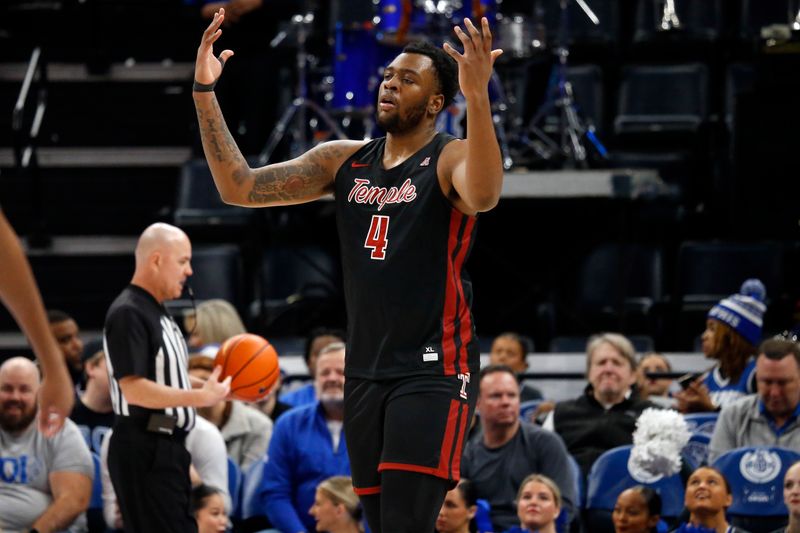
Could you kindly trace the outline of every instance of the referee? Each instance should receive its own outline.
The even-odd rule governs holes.
[[[115,421],[108,452],[108,467],[126,532],[192,532],[198,529],[190,510],[190,456],[184,445],[186,435],[195,423],[195,408],[213,405],[227,397],[231,380],[218,381],[220,368],[216,368],[202,388],[192,389],[186,369],[188,353],[182,334],[162,304],[166,300],[179,297],[186,281],[191,274],[191,243],[183,231],[169,224],[157,223],[148,227],[140,236],[135,252],[135,271],[132,281],[113,302],[106,316],[104,342]]]

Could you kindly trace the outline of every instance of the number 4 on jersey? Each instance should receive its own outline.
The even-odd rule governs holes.
[[[387,238],[389,223],[389,217],[384,215],[374,215],[373,214],[364,247],[372,250],[370,255],[371,259],[378,260],[384,260],[386,255],[386,249],[388,242]]]

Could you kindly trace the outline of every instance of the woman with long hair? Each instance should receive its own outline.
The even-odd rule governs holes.
[[[682,524],[676,529],[674,533],[747,533],[746,531],[730,525],[727,521],[726,510],[732,503],[732,496],[730,486],[727,480],[718,469],[708,466],[697,468],[689,477],[686,486],[684,504],[690,515],[688,521]]]
[[[184,326],[189,335],[187,343],[191,352],[201,352],[212,357],[216,355],[219,345],[232,336],[247,332],[238,312],[234,306],[225,300],[221,299],[210,299],[197,304],[195,314],[187,316],[184,320]]]
[[[477,511],[477,492],[473,484],[468,480],[462,479],[457,486],[446,494],[443,504],[436,521],[435,527],[437,533],[474,533],[476,529],[473,520]]]
[[[561,511],[562,501],[560,489],[552,479],[539,474],[531,474],[524,479],[519,488],[517,496],[517,511],[521,526],[510,529],[507,533],[556,533],[556,520]]]
[[[660,519],[661,509],[661,499],[657,492],[649,487],[638,485],[623,491],[618,497],[612,513],[612,518],[616,533],[653,533],[657,531],[656,527]]]
[[[708,358],[716,360],[715,365],[688,385],[685,390],[675,394],[678,401],[678,410],[685,413],[716,411],[742,397],[755,392],[755,357],[761,340],[763,317],[766,310],[765,304],[766,290],[762,282],[756,279],[748,279],[742,285],[739,293],[723,299],[710,309],[707,316],[706,328],[701,337],[703,354]]]
[[[322,481],[317,487],[314,503],[308,512],[316,519],[316,528],[317,532],[338,533],[363,533],[362,518],[362,511],[358,498],[353,489],[351,477],[345,476],[333,476]]]
[[[800,533],[800,460],[791,465],[784,477],[784,486],[783,490],[784,502],[788,511],[788,525],[773,532],[774,533]]]

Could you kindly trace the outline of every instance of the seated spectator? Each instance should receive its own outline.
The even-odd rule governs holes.
[[[437,517],[435,528],[436,533],[470,533],[476,530],[474,526],[474,520],[477,510],[477,493],[473,484],[468,479],[462,479],[455,488],[447,492],[441,509]]]
[[[310,377],[313,378],[311,382],[296,389],[285,393],[280,396],[281,401],[293,407],[301,406],[310,404],[316,401],[314,380],[316,373],[316,362],[321,350],[332,343],[339,342],[345,342],[345,336],[343,332],[335,329],[321,328],[316,328],[307,336],[304,355],[304,359],[308,369]]]
[[[795,462],[787,471],[784,478],[784,502],[788,511],[788,525],[784,528],[780,528],[772,533],[800,533],[800,462]]]
[[[344,379],[345,344],[335,343],[323,349],[318,356],[315,382],[317,400],[310,405],[294,408],[283,415],[275,425],[268,452],[268,461],[264,468],[262,481],[257,496],[269,520],[277,530],[293,533],[315,530],[314,519],[307,513],[313,504],[317,485],[326,478],[337,475],[350,475],[350,465],[342,429],[344,402]]]
[[[84,345],[80,335],[80,331],[76,322],[70,315],[63,311],[53,309],[47,311],[47,315],[50,329],[58,344],[64,357],[69,372],[76,389],[81,389],[83,386],[83,366],[81,360],[81,356],[84,349]]]
[[[520,525],[510,528],[506,533],[556,533],[556,520],[560,513],[561,507],[561,495],[558,485],[548,477],[537,474],[532,474],[523,480],[516,499],[517,505],[517,514]]]
[[[70,420],[66,420],[62,430],[51,438],[46,438],[40,433],[36,422],[37,408],[36,396],[40,385],[39,372],[33,362],[23,357],[12,357],[0,365],[0,472],[0,526],[3,531],[24,531],[37,530],[45,532],[62,531],[73,526],[77,529],[85,528],[84,515],[90,500],[94,467],[90,453],[76,425]]]
[[[224,440],[216,426],[201,417],[196,417],[194,428],[186,435],[185,446],[191,457],[190,476],[193,488],[202,484],[218,487],[225,506],[226,512],[230,512],[232,505],[231,496],[228,490],[228,467]],[[100,455],[103,508],[103,514],[107,527],[114,529],[123,529],[123,525],[117,499],[108,470],[108,465],[107,461],[109,442],[113,430],[108,433],[102,444]]]
[[[756,347],[761,341],[762,321],[766,308],[764,301],[767,294],[763,285],[757,278],[744,281],[739,294],[735,294],[723,299],[708,312],[706,323],[706,328],[702,335],[702,350],[707,358],[715,359],[718,363],[683,390],[677,393],[678,409],[682,412],[708,412],[718,410],[744,396],[755,392],[755,366],[754,357],[757,353]]]
[[[647,377],[647,373],[662,373],[671,372],[672,368],[670,363],[666,357],[657,353],[651,352],[642,357],[637,368],[637,391],[641,399],[650,401],[662,407],[671,408],[676,405],[676,401],[671,395],[670,390],[673,380],[668,378],[655,379]]]
[[[656,533],[661,511],[661,499],[658,493],[651,488],[639,485],[625,490],[619,494],[612,513],[612,518],[616,533]]]
[[[198,533],[222,533],[228,530],[228,516],[226,512],[223,495],[221,490],[205,484],[201,484],[192,488],[191,505],[192,511],[197,521]]]
[[[595,460],[605,451],[618,446],[632,444],[632,436],[637,418],[645,408],[656,407],[652,402],[640,399],[632,388],[636,378],[636,362],[633,345],[625,336],[614,333],[604,333],[590,338],[587,347],[587,374],[588,384],[583,395],[578,398],[557,403],[555,409],[548,416],[544,424],[545,429],[554,430],[562,437],[569,453],[574,455],[585,477]]]
[[[358,497],[354,492],[351,478],[347,476],[333,476],[321,482],[317,487],[314,502],[309,512],[316,522],[316,531],[323,531],[327,533],[363,533],[364,529],[362,525],[362,511]]]
[[[677,533],[747,533],[746,531],[736,527],[730,526],[725,515],[725,510],[732,504],[732,494],[727,479],[716,468],[705,466],[697,469],[689,476],[686,487],[685,496],[685,506],[690,514],[689,520],[673,531]]]
[[[575,501],[575,489],[566,449],[560,437],[537,426],[519,419],[519,386],[514,372],[507,366],[487,366],[481,371],[477,407],[480,412],[484,430],[467,442],[461,462],[461,476],[471,481],[476,489],[477,497],[487,500],[491,507],[491,521],[496,531],[503,531],[517,524],[515,498],[523,480],[531,473],[543,474],[555,480],[564,495],[563,507],[572,515]]]
[[[492,343],[490,354],[490,364],[495,365],[505,365],[511,368],[517,375],[520,380],[520,401],[525,402],[531,400],[543,399],[543,397],[540,391],[529,383],[521,380],[521,375],[528,371],[527,355],[532,351],[532,341],[526,337],[512,332],[506,332],[497,336]]]
[[[224,400],[212,406],[203,408],[197,408],[197,413],[217,427],[220,431],[225,441],[227,453],[240,467],[244,472],[253,463],[265,456],[273,428],[273,424],[269,417],[256,409],[242,402],[234,400]],[[190,358],[188,368],[189,374],[204,381],[211,375],[214,367],[214,360],[204,355],[198,355]]]
[[[744,397],[722,409],[714,430],[709,446],[709,461],[713,463],[720,455],[732,449],[747,446],[781,446],[793,449],[800,448],[800,370],[800,345],[790,341],[774,339],[762,343],[756,363],[757,394]]]
[[[76,423],[91,451],[99,454],[103,439],[113,426],[114,420],[105,355],[102,348],[102,340],[87,343],[82,355],[85,380],[85,390],[77,396],[70,418]]]
[[[238,313],[232,304],[222,299],[211,299],[198,304],[194,315],[187,316],[184,320],[184,328],[189,334],[187,344],[191,353],[201,353],[210,357],[215,357],[220,345],[229,338],[247,331]]]
[[[251,405],[269,417],[274,424],[281,415],[293,407],[292,406],[278,399],[278,394],[282,386],[283,370],[281,370],[275,384],[268,394],[262,399],[252,404]]]

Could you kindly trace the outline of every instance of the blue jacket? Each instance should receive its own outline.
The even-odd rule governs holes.
[[[281,401],[295,407],[305,406],[313,403],[317,400],[314,384],[310,383],[284,394],[280,396],[280,401]]]
[[[284,413],[275,424],[268,451],[268,460],[265,465],[261,485],[258,492],[258,499],[267,516],[274,527],[284,533],[296,533],[302,531],[315,531],[315,522],[308,512],[314,501],[316,486],[326,478],[336,475],[350,475],[350,466],[343,431],[340,438],[338,450],[334,451],[332,439],[321,403],[315,402],[310,405],[295,408]]]

